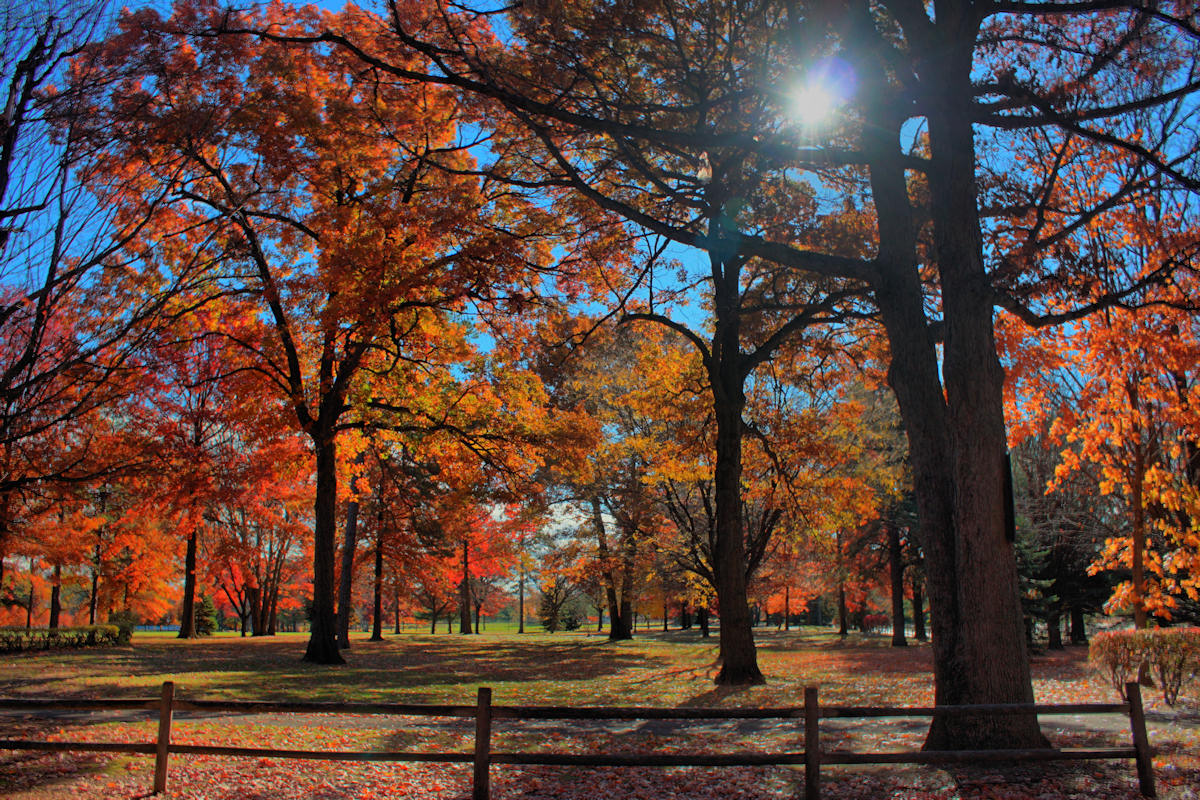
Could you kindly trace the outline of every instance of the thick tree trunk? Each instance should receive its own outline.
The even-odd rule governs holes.
[[[344,538],[341,557],[336,620],[338,645],[342,649],[350,649],[349,630],[350,616],[352,604],[353,574],[354,559],[357,547],[357,522],[360,504],[358,498],[352,498],[347,504]],[[361,458],[355,461],[361,464]]]
[[[890,521],[886,523],[889,547],[891,600],[892,612],[892,637],[891,646],[896,647],[902,647],[907,646],[905,630],[903,574],[904,570],[902,546],[899,529],[897,525]]]
[[[1013,545],[1004,534],[1003,469],[1006,446],[1002,401],[1003,374],[997,359],[992,321],[992,296],[984,269],[976,200],[974,143],[970,117],[972,21],[939,3],[936,26],[923,25],[922,78],[928,78],[930,153],[929,181],[944,322],[943,355],[941,362],[925,313],[905,165],[895,154],[901,118],[883,119],[867,128],[867,151],[872,154],[871,177],[880,235],[875,296],[890,343],[889,383],[895,392],[908,438],[931,610],[934,656],[935,700],[937,704],[1032,703],[1032,685],[1024,642]],[[1046,746],[1034,715],[935,717],[925,744],[928,749],[1019,748]]]
[[[337,486],[335,437],[332,430],[322,431],[313,437],[316,454],[316,486],[314,506],[313,593],[313,605],[310,636],[303,661],[320,664],[340,664],[345,663],[339,651],[334,610],[336,542],[336,500]]]
[[[721,667],[715,682],[722,685],[762,684],[765,680],[758,666],[748,603],[741,500],[742,456],[741,450],[742,422],[741,416],[745,401],[738,349],[740,345],[736,324],[729,320],[722,331],[721,314],[719,310],[717,341],[724,355],[717,367],[713,389],[716,426],[716,455],[714,472],[715,534],[713,561],[720,626],[719,630]],[[730,297],[719,295],[718,304],[737,301],[735,286]],[[732,316],[727,310],[724,316],[728,319]]]
[[[185,566],[185,577],[183,593],[183,601],[178,638],[188,639],[197,637],[195,622],[195,607],[198,535],[195,526],[193,526],[186,541]]]
[[[1003,372],[996,354],[992,295],[983,262],[977,200],[971,97],[972,48],[978,23],[972,8],[938,4],[936,25],[920,68],[931,102],[928,117],[931,159],[928,172],[944,326],[942,370],[944,389],[938,379],[937,359],[923,314],[916,270],[908,263],[904,283],[894,297],[880,298],[894,358],[888,375],[897,394],[908,433],[926,555],[926,572],[932,609],[936,704],[1033,703],[1032,683],[1024,640],[1013,543],[1005,536],[1004,475],[1006,440],[1003,412]],[[925,746],[930,749],[1019,748],[1047,746],[1034,715],[935,716]],[[904,177],[898,166],[886,179],[903,183]]]

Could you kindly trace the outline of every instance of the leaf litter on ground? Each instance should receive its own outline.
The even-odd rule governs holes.
[[[890,649],[881,640],[854,636],[846,641],[811,633],[761,635],[761,662],[771,682],[739,691],[712,688],[713,650],[709,643],[657,637],[614,646],[597,637],[555,640],[551,649],[572,659],[569,673],[536,656],[539,642],[501,641],[524,670],[496,671],[494,659],[472,667],[489,642],[436,637],[441,664],[428,658],[430,637],[397,637],[375,652],[355,652],[347,672],[330,671],[319,691],[322,700],[473,703],[474,685],[494,685],[497,704],[705,706],[800,706],[805,685],[818,685],[823,705],[929,705],[933,702],[929,648]],[[172,755],[167,797],[183,800],[367,800],[375,798],[458,800],[470,797],[470,764],[319,761]],[[1126,799],[1140,798],[1132,761],[940,768],[931,766],[827,767],[822,771],[822,797],[838,800],[905,798],[909,800]],[[492,796],[495,800],[733,798],[773,800],[803,796],[803,771],[793,767],[586,768],[492,766]],[[470,753],[473,739],[472,720],[447,720],[430,727],[420,719],[323,714],[191,717],[180,713],[172,737],[176,743],[317,750],[437,750]],[[705,722],[699,728],[635,722],[609,727],[564,721],[521,727],[508,720],[496,720],[494,750],[578,753],[801,751],[803,729],[792,721],[739,723]],[[150,647],[132,682],[90,664],[58,660],[58,677],[65,695],[143,696],[165,675],[203,690],[188,697],[299,699],[296,685],[278,684],[297,671],[278,645],[257,649],[260,659],[236,668],[250,686],[231,683],[214,658],[193,667],[179,653],[204,653],[204,648]],[[17,800],[113,800],[146,797],[152,782],[152,758],[101,754],[0,751],[0,796]],[[1159,796],[1168,800],[1200,800],[1200,705],[1193,689],[1178,709],[1168,709],[1148,694]],[[1114,689],[1087,668],[1085,650],[1075,648],[1033,657],[1035,691],[1038,703],[1115,702]],[[73,717],[46,721],[0,719],[0,737],[80,741],[152,742],[156,722]],[[898,720],[865,724],[830,719],[822,725],[825,749],[916,750],[924,735],[923,721]],[[1129,721],[1118,715],[1109,720],[1049,717],[1042,720],[1047,736],[1059,747],[1127,746]],[[56,683],[21,681],[17,693],[0,678],[0,694],[32,696]],[[423,667],[432,678],[424,683],[412,671]],[[448,674],[456,679],[439,684],[437,676]]]

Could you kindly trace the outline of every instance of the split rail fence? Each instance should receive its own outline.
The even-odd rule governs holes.
[[[489,769],[491,765],[550,765],[584,767],[646,767],[803,765],[806,800],[819,800],[821,767],[825,765],[902,764],[1062,761],[1092,759],[1134,759],[1141,794],[1156,797],[1152,766],[1153,751],[1148,739],[1139,685],[1127,683],[1127,702],[1119,704],[1028,704],[903,707],[819,706],[816,687],[806,688],[803,706],[774,708],[690,708],[501,706],[491,704],[491,688],[479,687],[476,705],[429,705],[182,700],[175,697],[175,684],[166,682],[158,699],[97,700],[24,699],[0,698],[0,710],[53,711],[68,709],[99,711],[138,710],[158,711],[158,733],[154,743],[60,742],[0,739],[0,750],[83,751],[151,755],[155,756],[154,793],[166,791],[170,754],[353,761],[472,763],[473,767],[473,800],[489,799]],[[1132,746],[1082,749],[861,752],[821,749],[820,719],[848,719],[1021,714],[1031,713],[1051,715],[1126,714],[1130,719]],[[318,751],[179,744],[170,741],[175,711],[241,714],[286,713],[475,718],[474,752]],[[545,752],[492,752],[492,723],[497,720],[719,720],[772,719],[802,722],[804,750],[796,752],[573,754]]]

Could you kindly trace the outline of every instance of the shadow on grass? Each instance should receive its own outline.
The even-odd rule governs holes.
[[[536,683],[576,684],[618,677],[633,670],[655,674],[679,666],[666,655],[650,654],[644,648],[615,646],[600,638],[571,637],[553,641],[548,635],[519,640],[512,638],[402,635],[379,642],[354,639],[343,666],[323,666],[301,662],[306,642],[301,637],[248,639],[152,640],[126,648],[58,654],[53,658],[17,657],[0,679],[0,696],[142,696],[163,680],[176,680],[183,696],[270,700],[446,702],[447,690],[463,686]],[[452,691],[458,702],[471,702],[473,692]]]

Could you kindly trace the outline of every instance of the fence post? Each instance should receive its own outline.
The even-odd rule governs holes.
[[[169,747],[173,713],[174,682],[167,681],[162,684],[159,723],[156,744],[156,752],[154,782],[153,793],[158,794],[166,792]]]
[[[492,690],[488,687],[479,687],[477,694],[476,727],[474,757],[473,791],[472,796],[473,800],[489,800],[489,771],[491,722],[492,718],[491,703]]]
[[[804,691],[805,739],[804,757],[805,763],[805,800],[819,800],[820,794],[820,753],[818,692],[817,687],[806,687]]]
[[[1149,742],[1141,696],[1140,685],[1135,681],[1126,683],[1126,692],[1130,710],[1130,720],[1139,786],[1142,795],[1148,797],[1156,797],[1152,760],[1153,752]]]

